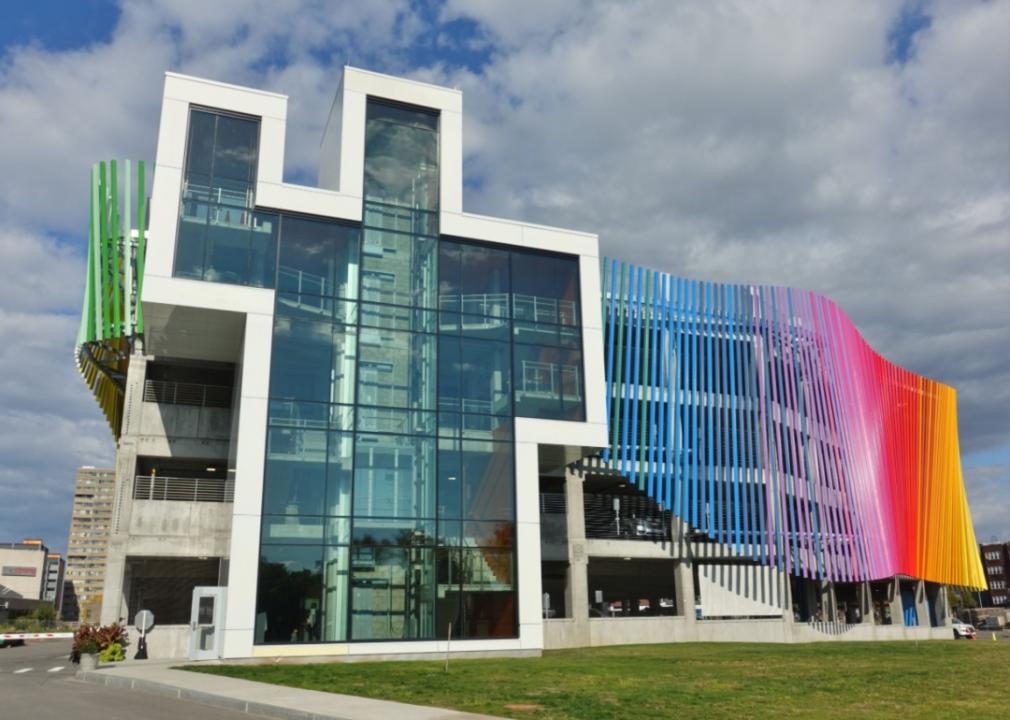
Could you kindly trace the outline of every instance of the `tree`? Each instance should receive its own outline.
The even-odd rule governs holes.
[[[55,623],[56,617],[56,612],[54,606],[48,603],[42,603],[36,607],[32,614],[32,618],[44,627],[50,627]]]
[[[947,589],[948,595],[948,601],[952,609],[971,609],[977,606],[975,594],[968,589],[964,588],[956,588],[949,585]]]

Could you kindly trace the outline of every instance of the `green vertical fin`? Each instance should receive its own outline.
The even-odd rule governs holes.
[[[146,219],[145,164],[141,159],[138,163],[137,178],[137,216],[136,223],[138,231],[136,258],[136,333],[144,333],[144,319],[142,301],[142,295],[146,246],[146,236],[147,223]]]

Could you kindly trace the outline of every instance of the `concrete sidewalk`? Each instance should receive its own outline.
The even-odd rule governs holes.
[[[299,689],[220,676],[172,669],[168,662],[152,662],[151,664],[131,663],[77,674],[78,679],[111,687],[138,690],[246,713],[250,715],[287,720],[433,720],[501,720],[490,716],[310,690]]]

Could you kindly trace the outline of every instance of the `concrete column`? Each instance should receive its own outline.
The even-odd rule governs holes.
[[[862,623],[874,625],[876,624],[874,613],[872,594],[869,582],[862,582],[859,587],[860,599],[860,607],[862,615]]]
[[[575,634],[580,645],[588,646],[590,642],[588,615],[590,602],[587,573],[588,561],[586,546],[584,511],[583,478],[569,467],[565,474],[566,524],[569,562],[566,595],[566,606],[575,626]]]
[[[120,437],[117,447],[115,468],[116,472],[116,482],[108,547],[107,551],[101,614],[101,622],[105,625],[126,617],[127,612],[128,588],[124,582],[133,498],[132,498],[137,456],[137,440],[140,430],[140,418],[147,359],[139,350],[131,355],[125,384],[123,417]]]
[[[682,556],[680,560],[676,561],[674,567],[675,594],[676,610],[679,615],[683,615],[686,621],[692,624],[696,623],[695,606],[695,591],[693,579],[693,565],[690,557]]]
[[[835,600],[833,584],[827,580],[823,582],[819,582],[816,588],[816,597],[812,612],[814,619],[817,619],[816,607],[819,602],[821,609],[820,620],[827,622],[835,620],[836,614]]]
[[[924,580],[918,580],[915,584],[914,593],[917,617],[919,627],[930,627],[931,625],[928,603],[926,596],[926,590]]]
[[[948,594],[948,589],[946,585],[939,585],[937,593],[937,613],[940,626],[948,626],[951,615]]]

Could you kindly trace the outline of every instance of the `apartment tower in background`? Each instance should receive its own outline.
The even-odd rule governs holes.
[[[98,621],[101,609],[106,558],[112,521],[115,486],[115,471],[111,468],[99,468],[84,466],[77,471],[68,541],[64,587],[63,618],[75,620]]]

